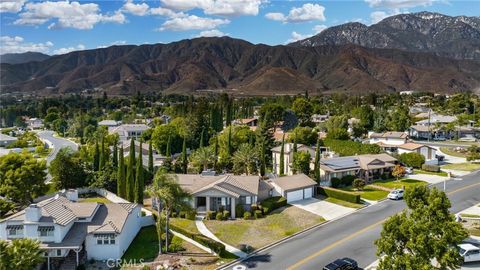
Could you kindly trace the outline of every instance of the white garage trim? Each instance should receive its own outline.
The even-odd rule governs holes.
[[[286,193],[287,199],[287,203],[293,202],[295,201],[302,200],[303,198],[303,189],[299,189],[301,190],[289,191]]]
[[[313,194],[312,195],[313,188],[309,187],[311,188],[305,188],[304,191],[304,199],[312,198]]]

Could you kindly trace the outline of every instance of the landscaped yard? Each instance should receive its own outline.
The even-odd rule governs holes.
[[[453,148],[449,147],[440,147],[440,151],[448,155],[452,156],[465,158],[466,157],[466,153],[463,153],[455,151]]]
[[[170,218],[170,224],[174,225],[175,226],[180,227],[192,233],[200,234],[200,233],[197,228],[194,220],[190,220],[185,218]]]
[[[432,172],[426,171],[419,169],[414,169],[414,173],[417,174],[422,174],[435,175],[447,177],[448,175],[448,173],[443,171],[437,172]]]
[[[123,259],[127,261],[135,259],[138,261],[139,259],[143,259],[147,261],[151,261],[157,257],[158,253],[158,239],[156,230],[155,226],[149,226],[141,229],[123,256]]]
[[[463,163],[449,164],[442,166],[442,169],[461,170],[462,171],[470,171],[479,170],[480,168],[480,164],[474,163],[467,162]]]
[[[97,197],[80,198],[79,201],[82,202],[91,202],[104,203],[112,203],[107,198],[99,196],[95,196]]]
[[[347,187],[339,188],[342,190],[352,192],[360,195],[362,199],[374,201],[385,199],[389,192],[384,190],[377,189],[368,185],[361,191],[355,191],[353,187]]]
[[[427,183],[423,181],[419,180],[411,179],[400,179],[399,181],[391,180],[385,180],[377,181],[372,184],[380,186],[390,189],[397,189],[405,187],[406,190],[410,187],[421,185],[426,185]]]
[[[361,208],[365,206],[363,204],[359,204],[353,203],[346,201],[331,197],[326,197],[328,198],[324,199],[325,201],[329,202],[343,206],[351,208]]]
[[[221,240],[233,246],[240,247],[243,245],[250,245],[254,250],[293,234],[311,226],[324,222],[325,220],[317,215],[311,213],[296,207],[290,206],[277,209],[270,214],[262,218],[255,220],[246,220],[240,219],[224,221],[209,220],[205,221],[206,226]]]

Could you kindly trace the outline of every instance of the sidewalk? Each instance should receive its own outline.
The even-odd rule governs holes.
[[[207,237],[219,242],[225,245],[227,251],[241,258],[243,258],[247,257],[247,254],[239,249],[229,245],[223,242],[219,239],[210,231],[208,229],[204,223],[203,222],[203,217],[197,216],[195,222],[196,226],[200,233]]]

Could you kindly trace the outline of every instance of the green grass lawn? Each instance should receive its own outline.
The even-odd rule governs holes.
[[[432,172],[426,171],[419,169],[414,169],[414,173],[417,174],[424,174],[433,175],[444,176],[444,177],[448,176],[447,172],[439,171],[441,172]]]
[[[242,244],[251,246],[253,249],[257,249],[288,236],[307,228],[325,221],[322,217],[293,206],[277,209],[270,214],[262,218],[255,220],[246,220],[240,219],[224,221],[209,220],[205,221],[206,226],[221,240],[233,246],[240,247]]]
[[[112,202],[107,199],[108,198],[98,196],[98,197],[81,198],[78,200],[81,202],[90,202],[105,203],[103,204],[107,203],[111,203]]]
[[[157,257],[158,253],[158,241],[157,234],[155,226],[149,226],[141,229],[130,245],[129,247],[123,256],[123,260],[130,260],[137,259],[135,260],[143,259],[147,261],[151,261]]]
[[[480,164],[465,162],[466,163],[449,164],[442,166],[442,169],[461,170],[464,171],[470,171],[479,170],[480,168]]]
[[[361,191],[355,191],[352,186],[348,187],[340,188],[342,190],[352,192],[360,195],[362,199],[370,200],[372,201],[376,201],[384,199],[388,194],[390,192],[384,190],[376,189],[368,185]]]
[[[196,221],[183,218],[170,218],[170,224],[184,229],[192,233],[195,233],[200,234],[195,224],[195,222]]]
[[[327,197],[325,200],[325,201],[336,204],[347,207],[352,208],[361,208],[365,206],[363,204],[359,204],[353,203],[338,199],[330,197]]]
[[[448,155],[452,156],[465,158],[466,157],[466,153],[462,153],[455,151],[450,147],[440,147],[440,151]]]
[[[480,218],[480,215],[474,214],[469,214],[464,213],[460,214],[461,217],[470,218]]]
[[[419,180],[411,179],[400,179],[399,181],[391,180],[382,180],[374,182],[373,184],[391,189],[397,189],[405,187],[407,189],[410,187],[421,185],[427,185],[427,183],[423,181]]]

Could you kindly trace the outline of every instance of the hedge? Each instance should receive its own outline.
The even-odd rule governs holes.
[[[359,204],[360,202],[360,195],[351,193],[336,189],[327,187],[319,187],[318,192],[323,195],[334,198],[354,203]]]
[[[331,181],[332,187],[336,188],[341,186],[342,182],[342,180],[338,178],[334,177],[330,179],[332,180]]]
[[[404,163],[407,167],[421,168],[422,164],[426,163],[425,162],[425,157],[422,155],[418,153],[414,152],[410,153],[402,153],[398,158],[400,162]]]
[[[264,214],[267,214],[278,208],[283,207],[287,205],[287,201],[286,198],[279,196],[275,196],[277,197],[273,197],[263,200],[260,204]],[[254,212],[253,206],[252,208],[252,212]]]
[[[355,178],[355,176],[353,175],[346,175],[342,177],[341,181],[344,186],[351,186]]]
[[[422,170],[430,172],[440,172],[440,166],[435,165],[431,164],[423,164],[422,166]]]

